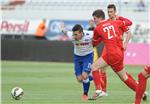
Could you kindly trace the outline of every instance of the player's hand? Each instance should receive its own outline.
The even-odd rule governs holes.
[[[64,22],[61,22],[60,25],[60,31],[64,33],[65,36],[67,33],[66,29],[65,28]]]
[[[60,31],[63,31],[61,32],[65,31],[65,27],[64,22],[61,22],[60,25]]]

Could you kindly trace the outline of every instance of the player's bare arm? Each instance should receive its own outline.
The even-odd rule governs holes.
[[[123,46],[124,50],[126,50],[129,42],[132,37],[132,35],[131,31],[125,32],[127,33],[124,43],[123,41]]]
[[[63,22],[60,24],[60,31],[64,33],[64,35],[67,35],[67,31]]]

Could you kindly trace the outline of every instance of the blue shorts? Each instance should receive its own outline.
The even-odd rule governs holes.
[[[93,59],[94,53],[93,52],[85,56],[82,56],[74,55],[74,67],[75,75],[78,76],[82,75],[82,72],[85,72],[89,74],[91,71],[91,66],[93,63]]]

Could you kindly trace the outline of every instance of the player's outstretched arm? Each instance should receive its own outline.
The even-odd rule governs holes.
[[[73,32],[72,31],[68,31],[65,27],[63,22],[60,26],[60,31],[71,40],[74,38],[72,36]]]
[[[67,35],[67,29],[66,31],[64,23],[61,23],[60,26],[60,31],[65,35]]]
[[[118,16],[117,18],[122,21],[124,21],[126,26],[131,26],[132,25],[132,21],[128,19],[121,16]]]

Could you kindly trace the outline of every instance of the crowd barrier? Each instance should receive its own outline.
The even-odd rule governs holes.
[[[1,56],[2,60],[15,60],[34,61],[41,61],[68,62],[73,62],[73,45],[71,41],[53,41],[43,40],[39,40],[33,37],[27,37],[21,38],[23,37],[18,37],[16,38],[2,38],[1,41]],[[146,43],[132,43],[128,44],[128,47],[125,52],[124,57],[124,64],[127,65],[141,65],[150,64],[150,44]],[[101,55],[103,48],[103,44],[100,44],[98,47],[98,52],[99,56]]]
[[[1,42],[1,56],[2,60],[16,60],[33,61],[43,61],[60,62],[73,62],[73,45],[71,41],[49,41],[45,40],[29,39],[2,39]],[[103,44],[102,44],[98,46],[99,55],[100,55],[103,48]]]

